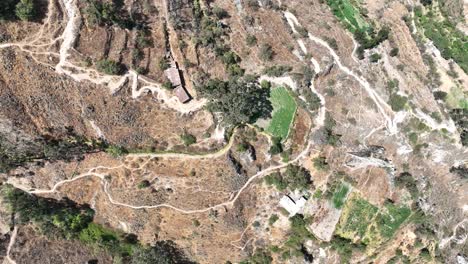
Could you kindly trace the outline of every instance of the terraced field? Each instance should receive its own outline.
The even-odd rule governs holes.
[[[266,131],[274,136],[282,139],[286,139],[289,133],[289,130],[294,118],[295,113],[297,108],[297,104],[286,88],[282,87],[278,87],[271,90],[270,101],[272,102],[273,108],[272,117],[267,127]]]
[[[360,11],[348,0],[328,0],[327,2],[336,17],[347,26],[350,31],[354,33],[356,30],[361,31],[365,31],[369,26],[365,20],[360,13]]]
[[[398,229],[411,214],[411,210],[405,206],[388,203],[384,207],[380,208],[371,204],[357,195],[356,193],[346,203],[336,232],[339,236],[353,240],[357,238],[365,244],[371,246],[377,246],[392,237]]]

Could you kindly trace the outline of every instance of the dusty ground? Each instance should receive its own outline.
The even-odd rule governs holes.
[[[63,137],[70,126],[75,133],[91,139],[103,138],[112,143],[145,152],[116,158],[104,153],[87,154],[83,160],[72,162],[49,162],[15,170],[1,177],[18,187],[39,195],[57,198],[67,197],[81,204],[89,204],[96,212],[95,222],[137,235],[143,244],[172,239],[193,259],[201,263],[239,262],[257,249],[279,244],[288,238],[289,220],[279,212],[278,201],[284,194],[262,183],[263,176],[282,169],[289,163],[302,165],[310,172],[315,188],[325,189],[339,171],[348,175],[357,191],[372,204],[380,207],[388,199],[404,202],[406,191],[395,187],[395,177],[406,170],[414,176],[422,193],[419,203],[437,222],[436,237],[442,241],[454,241],[453,230],[466,217],[467,183],[448,171],[451,167],[468,159],[466,148],[461,146],[458,134],[443,105],[436,102],[427,84],[429,71],[417,42],[402,17],[410,14],[403,3],[370,0],[364,3],[369,17],[392,27],[390,38],[373,51],[383,54],[379,63],[355,59],[353,39],[322,1],[286,1],[276,8],[250,8],[245,1],[201,1],[202,6],[220,6],[230,14],[219,23],[228,27],[228,34],[222,38],[242,59],[241,66],[249,73],[260,73],[265,66],[292,65],[296,71],[304,64],[310,64],[317,74],[311,86],[322,97],[320,109],[314,113],[298,108],[289,139],[283,143],[293,152],[286,163],[268,153],[271,138],[251,127],[237,129],[230,135],[219,129],[213,115],[204,109],[204,100],[196,96],[194,87],[205,78],[228,78],[225,66],[211,48],[194,45],[192,1],[187,1],[175,11],[168,8],[169,1],[155,1],[145,8],[142,1],[126,1],[125,7],[141,13],[150,29],[153,45],[143,50],[143,58],[138,65],[132,65],[132,51],[135,47],[136,30],[90,25],[82,13],[85,7],[83,0],[76,2],[75,18],[81,23],[72,24],[65,11],[75,10],[58,0],[40,5],[48,14],[35,22],[2,23],[0,50],[0,123],[15,126],[12,135]],[[67,241],[54,241],[35,234],[27,227],[20,229],[17,240],[9,256],[18,263],[30,263],[31,257],[51,263],[76,263],[95,258],[101,263],[110,263],[109,255],[97,254]],[[196,97],[187,105],[178,104],[171,92],[160,88],[164,80],[158,63],[168,52],[180,63],[189,92]],[[310,229],[320,239],[329,241],[342,212],[332,207],[329,201],[310,199],[307,213],[314,217]],[[414,226],[406,225],[380,249],[374,260],[379,264],[388,261],[399,246],[409,255],[419,254],[414,248]],[[130,71],[119,77],[96,73],[92,64],[104,57],[121,62]],[[394,112],[388,103],[390,95],[388,81],[398,79],[398,93],[409,96],[410,103],[400,112]],[[331,250],[309,240],[313,253],[326,263],[340,263],[340,258]],[[429,142],[428,146],[418,152],[407,136],[414,130],[413,119],[422,121],[429,129],[419,132],[418,143]],[[326,144],[325,111],[336,122],[332,133],[342,136],[334,147]],[[257,57],[261,43],[270,43],[274,54],[272,62],[263,62]],[[313,159],[319,156],[326,158],[330,169],[321,172],[314,167]],[[197,144],[185,147],[180,137],[185,131],[197,137]],[[467,78],[465,74],[455,81],[442,74],[442,90]],[[451,262],[461,244],[442,249]],[[249,48],[245,40],[248,34],[257,36],[257,44]],[[255,149],[241,152],[238,147],[245,140]],[[279,220],[271,227],[267,222],[272,213],[279,214]],[[336,39],[338,50],[330,49],[325,38]],[[359,154],[376,146],[382,150],[369,156]],[[298,25],[309,31],[307,37],[294,33]],[[446,72],[445,61],[435,60],[440,73]],[[355,254],[355,261],[370,262],[364,254]],[[443,120],[439,123],[425,113],[438,113]],[[135,74],[134,67],[144,67],[148,71],[142,75]],[[389,52],[394,47],[400,48],[398,57],[390,57]],[[7,247],[9,236],[2,238],[2,248]],[[317,65],[304,60],[311,55]],[[450,132],[446,137],[441,132],[442,128]],[[174,15],[182,20],[176,26]],[[4,249],[0,255],[8,256]]]

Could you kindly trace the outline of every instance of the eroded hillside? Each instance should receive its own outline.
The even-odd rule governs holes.
[[[468,145],[467,3],[454,1],[257,0],[8,0],[0,3],[0,97],[1,255],[4,263],[410,263],[467,263],[468,193]]]

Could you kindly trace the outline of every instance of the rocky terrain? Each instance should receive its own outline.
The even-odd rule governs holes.
[[[467,35],[468,3],[461,0],[382,1],[368,0],[153,0],[6,0],[0,4],[0,253],[3,263],[461,263],[468,263],[468,39]]]

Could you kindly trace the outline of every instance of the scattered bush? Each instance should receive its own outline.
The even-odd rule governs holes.
[[[290,164],[289,164],[286,169],[286,170],[283,174],[283,178],[284,180],[287,184],[289,189],[294,190],[298,189],[300,190],[305,189],[309,189],[308,188],[312,182],[311,181],[311,177],[308,171],[302,167]]]
[[[158,65],[161,71],[163,71],[169,68],[170,68],[170,64],[166,58],[161,58],[161,60],[160,60]]]
[[[122,10],[113,3],[115,2],[103,2],[95,0],[87,0],[87,6],[84,12],[87,18],[87,21],[92,25],[103,26],[107,26],[116,25],[120,27],[129,29],[134,26],[134,22],[122,15]]]
[[[286,189],[287,188],[287,184],[283,179],[281,174],[277,172],[275,172],[265,177],[265,181],[268,185],[272,185],[276,187],[277,190],[282,191]]]

